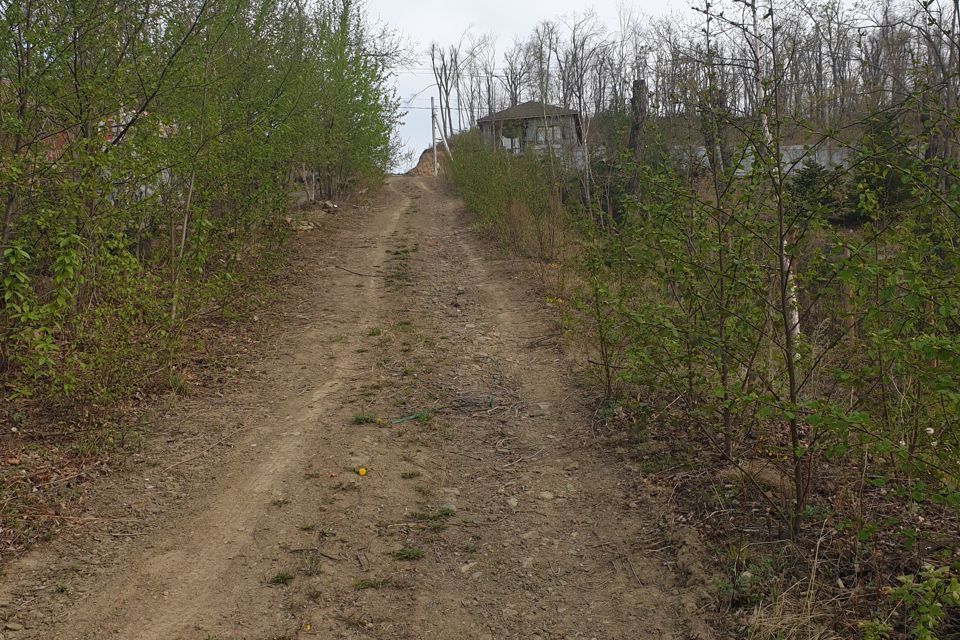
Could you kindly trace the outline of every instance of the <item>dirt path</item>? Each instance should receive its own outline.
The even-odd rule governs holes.
[[[701,613],[711,605],[692,535],[676,524],[658,492],[626,493],[630,482],[616,455],[595,445],[589,437],[590,413],[563,367],[545,310],[515,263],[497,258],[469,229],[463,207],[436,182],[422,177],[391,179],[382,198],[365,210],[340,215],[317,235],[311,277],[293,302],[299,323],[279,338],[277,351],[240,374],[240,384],[223,399],[186,399],[165,413],[167,440],[207,438],[195,449],[144,453],[144,461],[96,497],[82,532],[56,539],[7,569],[0,596],[0,637],[18,639],[128,639],[463,638],[711,638]]]

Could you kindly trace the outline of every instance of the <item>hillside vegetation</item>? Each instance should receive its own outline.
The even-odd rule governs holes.
[[[0,201],[3,207],[0,255],[0,384],[7,403],[0,417],[22,423],[35,407],[70,409],[69,420],[97,415],[145,386],[178,384],[173,367],[182,348],[191,346],[191,321],[242,307],[252,278],[282,261],[291,190],[304,189],[309,198],[334,197],[382,177],[396,153],[390,139],[399,114],[387,73],[398,51],[392,33],[370,27],[359,4],[347,0],[324,0],[308,3],[268,0],[52,1],[3,1],[0,18]]]
[[[544,24],[504,54],[507,83],[491,111],[526,97],[577,108],[584,118],[586,163],[530,153],[518,158],[490,149],[474,134],[460,135],[454,148],[452,180],[484,226],[495,230],[508,247],[540,261],[549,303],[559,308],[573,354],[597,376],[600,424],[629,435],[645,474],[670,484],[686,513],[714,543],[722,578],[716,586],[719,613],[735,612],[741,638],[951,638],[960,633],[960,519],[960,255],[957,244],[960,227],[960,32],[956,7],[928,3],[847,8],[835,3],[773,3],[701,3],[694,19],[645,22],[629,17],[612,33],[590,15]],[[816,163],[818,150],[839,149],[845,161],[830,167]],[[793,160],[783,161],[786,145],[806,145]]]

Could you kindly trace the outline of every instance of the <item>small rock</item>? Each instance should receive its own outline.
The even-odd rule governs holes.
[[[508,505],[511,507],[515,508],[517,507],[519,503],[517,499],[513,497],[512,497],[507,500]]]
[[[17,622],[11,622],[13,621],[5,623],[5,629],[11,631],[19,631],[24,629],[23,625]]]
[[[465,574],[469,572],[473,567],[477,565],[477,563],[476,562],[472,562],[467,564],[460,567],[460,571]]]
[[[542,500],[549,501],[554,499],[555,495],[551,492],[547,491],[544,491],[540,492],[539,497]]]

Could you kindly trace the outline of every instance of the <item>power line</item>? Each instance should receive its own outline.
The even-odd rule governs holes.
[[[412,106],[410,107],[402,107],[401,109],[402,111],[413,110],[423,110],[428,111],[432,108],[424,106]],[[454,107],[450,106],[450,111],[453,111],[466,114],[470,114],[470,110],[465,107]],[[475,110],[474,115],[478,115],[480,112]],[[445,106],[442,110],[446,110]],[[440,110],[439,106],[437,110]]]
[[[466,72],[460,69],[455,75],[461,78],[479,78],[483,79],[493,77],[504,79],[507,77],[506,73],[496,70],[492,72],[476,71],[478,72]],[[434,76],[433,69],[413,69],[408,68],[404,69],[394,69],[392,73],[409,75]]]

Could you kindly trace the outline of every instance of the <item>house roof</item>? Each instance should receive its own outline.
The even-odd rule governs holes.
[[[478,119],[478,123],[487,123],[497,121],[530,119],[547,117],[578,116],[577,111],[534,101],[529,101]]]

